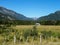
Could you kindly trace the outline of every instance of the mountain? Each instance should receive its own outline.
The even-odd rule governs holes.
[[[4,19],[9,20],[32,20],[32,19],[25,16],[21,14],[17,13],[16,12],[3,7],[0,7],[0,20],[6,20]]]
[[[37,19],[38,20],[59,20],[60,22],[60,11],[56,11],[56,12],[50,14],[46,16],[43,16]]]

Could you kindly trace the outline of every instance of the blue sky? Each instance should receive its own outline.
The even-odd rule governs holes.
[[[0,6],[13,10],[24,15],[28,17],[39,17],[47,15],[50,13],[52,13],[58,10],[60,10],[60,0],[0,0]]]

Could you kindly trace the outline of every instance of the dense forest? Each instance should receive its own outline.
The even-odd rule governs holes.
[[[60,25],[60,21],[58,20],[54,21],[56,20],[49,21],[51,20],[44,20],[40,21],[36,21],[42,25]]]
[[[33,25],[37,22],[33,21],[23,20],[6,20],[4,21],[0,20],[0,24],[5,24],[16,25]]]
[[[0,20],[0,24],[4,24],[17,25],[33,25],[37,23],[40,23],[42,25],[60,25],[60,21],[58,20],[59,21],[55,20],[57,21],[53,20],[51,21],[49,20],[50,21],[46,20],[36,21],[37,20],[32,21],[34,20],[27,21],[29,20],[6,20],[4,21]]]

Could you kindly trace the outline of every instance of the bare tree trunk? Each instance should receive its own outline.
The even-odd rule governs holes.
[[[14,45],[16,44],[16,36],[14,34]]]
[[[33,45],[34,45],[34,36],[32,40],[33,41]]]
[[[40,45],[42,45],[42,35],[40,35]]]

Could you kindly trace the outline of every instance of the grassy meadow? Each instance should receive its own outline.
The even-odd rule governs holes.
[[[38,36],[37,35],[32,35],[32,36],[26,34],[28,34],[32,32],[29,32],[30,30],[33,30],[34,25],[16,25],[16,26],[11,26],[11,27],[9,27],[9,30],[14,29],[15,29],[5,35],[4,35],[6,33],[0,34],[0,45],[60,45],[59,41],[60,42],[60,35],[58,35],[59,36],[59,38],[56,38],[57,36],[56,36],[57,34],[56,33],[59,33],[60,34],[60,26],[54,26],[54,25],[52,26],[52,25],[40,25],[40,26],[36,26],[36,30],[37,30]],[[51,35],[50,37],[49,36],[47,36],[48,38],[46,38],[44,36],[47,35],[47,34],[50,35],[51,34],[51,32],[54,32],[54,35]],[[40,42],[40,33],[43,32],[42,34],[44,34],[43,37],[41,38],[41,42]],[[15,39],[15,44],[14,44],[14,35],[16,35],[16,37],[17,39]],[[27,39],[24,38],[27,36]],[[36,36],[34,40],[34,36]],[[33,32],[33,33],[36,33],[36,32]],[[45,31],[47,32],[45,33]],[[7,39],[5,39],[6,37]],[[10,29],[10,28],[12,28]],[[51,36],[53,36],[51,37]],[[6,31],[5,32],[6,32]],[[29,32],[29,33],[28,32]],[[56,35],[55,34],[56,34]],[[26,35],[26,36],[25,36]],[[25,36],[25,37],[24,36]],[[21,39],[21,40],[20,40]]]
[[[40,31],[44,31],[42,30],[49,31],[60,32],[60,26],[50,25],[39,25],[41,26],[37,26],[37,30]],[[34,25],[18,25],[14,27],[12,27],[12,28],[20,30],[32,29]]]

